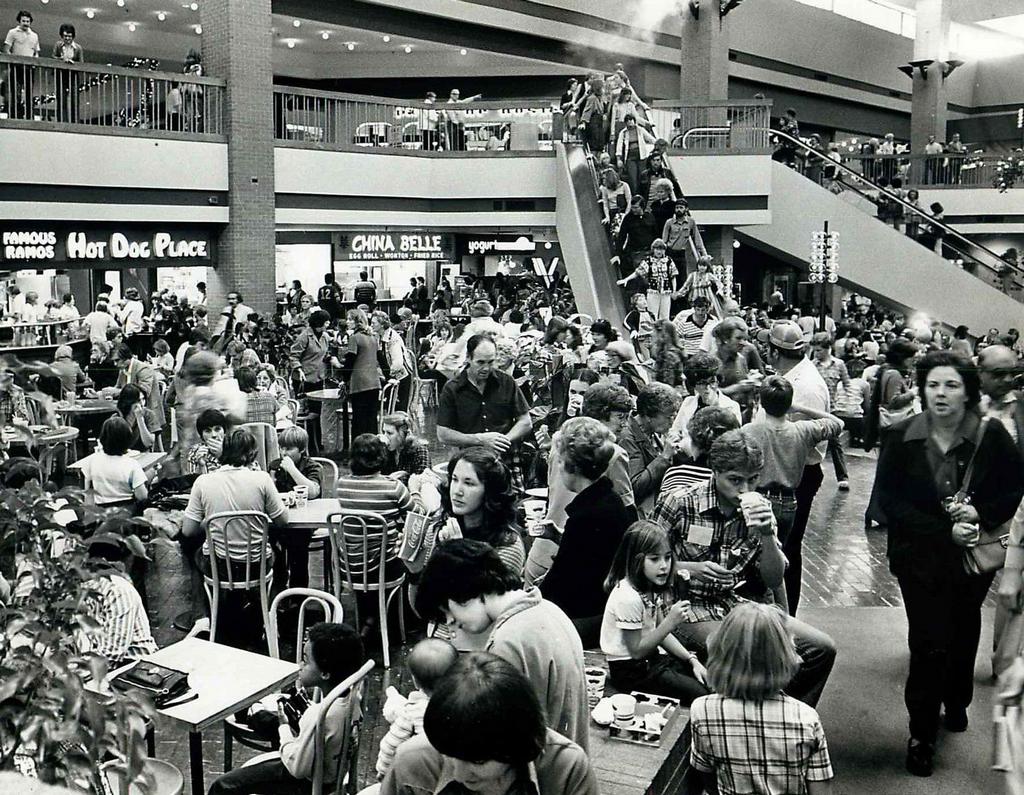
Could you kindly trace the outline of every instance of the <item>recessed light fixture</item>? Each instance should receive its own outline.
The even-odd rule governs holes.
[[[293,49],[294,48],[296,44],[295,40],[291,39],[287,39],[289,40],[286,40],[286,45],[289,49]]]
[[[410,45],[405,45],[404,50],[406,54],[410,54],[414,48]]]
[[[391,37],[388,35],[384,35],[382,38],[383,42],[388,43],[391,41]]]
[[[356,42],[348,42],[347,41],[346,46],[349,51],[354,51],[356,47]]]
[[[137,28],[137,24],[133,22],[129,22],[127,26],[129,31],[131,32],[135,32]]]
[[[325,40],[329,40],[330,36],[330,35],[329,31],[323,31],[321,34],[322,39]]]
[[[195,11],[193,12],[198,11],[199,7],[198,3],[194,2],[193,2],[188,5],[188,6],[190,10]]]
[[[40,2],[44,5],[48,4],[49,0],[40,0]]]
[[[92,9],[87,9],[85,13],[86,13],[86,17],[89,19],[93,19],[95,16],[95,11]]]
[[[460,50],[460,55],[464,56],[468,53],[467,49],[463,48],[461,49]]]
[[[734,249],[739,249],[741,244],[740,245],[740,241],[736,240],[734,240],[732,245]]]
[[[161,11],[157,13],[157,17],[159,21],[165,21],[166,19],[166,13],[162,11]]]
[[[117,0],[116,5],[121,8],[125,8],[125,0]]]
[[[301,25],[301,21],[297,19],[294,19],[292,24],[295,28],[299,28]]]
[[[198,35],[202,35],[203,31],[202,25],[198,24],[194,26],[195,33]]]

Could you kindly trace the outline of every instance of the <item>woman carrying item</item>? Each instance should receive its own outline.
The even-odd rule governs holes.
[[[343,368],[347,376],[348,394],[352,412],[351,431],[353,438],[363,433],[377,433],[377,417],[380,394],[380,378],[378,372],[378,344],[365,313],[359,309],[348,310],[346,317],[349,333]]]
[[[980,608],[992,582],[995,571],[971,574],[965,566],[965,555],[978,544],[981,533],[993,533],[1012,518],[1024,492],[1021,456],[1002,423],[980,419],[975,409],[980,399],[979,375],[970,361],[945,350],[928,353],[917,365],[917,385],[924,411],[892,428],[880,454],[875,482],[879,500],[888,522],[888,554],[891,570],[899,582],[909,625],[910,664],[904,697],[911,721],[906,764],[908,771],[917,776],[931,776],[941,708],[947,731],[963,732],[968,726],[967,709],[972,700],[975,658],[981,629]]]
[[[745,601],[730,612],[710,643],[707,671],[708,684],[715,692],[694,700],[689,711],[692,730],[691,766],[700,774],[706,792],[777,792],[831,795],[833,773],[823,727],[815,709],[782,692],[802,664],[782,613],[774,606]],[[743,742],[735,742],[732,726],[742,727]]]
[[[153,449],[159,430],[150,430],[151,426],[155,428],[156,424],[153,412],[144,407],[142,391],[132,383],[124,386],[118,396],[116,404],[119,416],[127,423],[132,434],[129,449],[140,451],[148,451]]]
[[[100,430],[99,447],[82,465],[85,490],[92,490],[96,504],[103,508],[125,508],[134,513],[140,513],[141,505],[148,497],[147,476],[138,461],[126,455],[132,438],[132,431],[127,422],[116,416],[106,420]]]
[[[328,360],[332,358],[329,352],[330,341],[326,333],[326,328],[331,316],[325,311],[318,309],[311,313],[308,327],[299,333],[290,348],[291,366],[301,371],[303,383],[303,393],[324,389]],[[322,449],[323,438],[321,418],[321,401],[307,400],[306,410],[310,416],[316,418],[309,424],[312,431],[311,449],[318,451]],[[330,426],[334,427],[333,417]]]
[[[620,223],[630,206],[632,194],[629,184],[621,179],[615,169],[609,168],[602,173],[600,191],[603,216],[603,222],[613,240],[618,235]]]
[[[689,602],[675,600],[676,572],[675,557],[667,531],[655,523],[642,520],[632,524],[620,543],[604,583],[608,595],[600,631],[600,646],[608,661],[610,680],[619,692],[629,693],[634,690],[677,698],[686,706],[709,691],[705,684],[707,673],[696,654],[686,649],[673,633],[674,628],[687,621]]]

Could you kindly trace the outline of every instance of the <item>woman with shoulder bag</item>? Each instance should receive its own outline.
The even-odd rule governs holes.
[[[974,553],[980,542],[987,543],[1013,515],[1024,494],[1024,473],[1018,449],[1001,423],[982,420],[975,410],[981,396],[977,370],[967,359],[944,350],[927,354],[917,365],[917,385],[924,412],[894,426],[883,445],[876,474],[876,492],[889,524],[888,553],[891,570],[899,582],[909,625],[910,666],[904,696],[911,722],[906,764],[908,771],[917,776],[931,776],[941,709],[946,731],[961,732],[967,729],[967,709],[972,700],[974,667],[981,626],[980,608],[994,577],[995,569],[972,573],[982,555]]]

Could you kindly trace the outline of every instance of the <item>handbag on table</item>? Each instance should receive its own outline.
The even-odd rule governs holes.
[[[198,693],[192,692],[188,682],[188,674],[156,663],[142,660],[110,681],[111,686],[124,693],[134,692],[150,697],[159,710],[187,703],[198,698]]]

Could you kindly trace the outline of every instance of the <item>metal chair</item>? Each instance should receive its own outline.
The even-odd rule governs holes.
[[[215,643],[221,591],[242,591],[258,589],[264,626],[269,626],[269,594],[274,572],[268,568],[267,561],[269,549],[269,517],[261,511],[229,511],[214,514],[204,519],[202,525],[205,532],[210,572],[204,574],[204,583],[211,606],[210,627],[210,641]],[[244,559],[240,556],[230,557],[226,541],[228,527],[238,522],[242,522],[245,541]],[[244,570],[240,578],[233,568],[232,563],[244,563]],[[223,564],[224,573],[222,577],[219,564]]]
[[[417,359],[410,350],[406,348],[405,355],[406,368],[410,374],[411,381],[408,412],[412,421],[414,431],[418,432],[421,428],[420,423],[419,411],[413,411],[414,406],[418,406],[421,412],[423,409],[422,396],[424,388],[426,388],[428,396],[432,394],[436,406],[437,398],[437,382],[433,379],[429,379],[426,383],[419,375]]]
[[[406,579],[404,572],[393,579],[387,579],[387,563],[398,558],[389,558],[388,552],[394,545],[388,535],[388,522],[382,517],[374,512],[350,510],[343,513],[330,513],[327,518],[331,550],[334,596],[340,599],[343,581],[353,593],[377,593],[384,668],[390,668],[387,616],[391,601],[396,594],[402,595]],[[398,615],[401,640],[405,642],[404,606],[400,600]],[[360,624],[357,603],[356,612],[356,626]]]
[[[278,614],[282,604],[287,601],[302,597],[299,608],[295,648],[295,663],[301,665],[305,635],[307,610],[310,605],[319,606],[326,622],[340,623],[345,619],[342,604],[331,594],[317,589],[305,588],[289,588],[282,591],[274,598],[270,608],[270,620],[267,626],[267,637],[271,658],[280,659],[278,623]],[[269,741],[261,738],[246,724],[238,721],[232,715],[224,718],[224,769],[226,773],[233,768],[233,743],[236,741],[247,747],[265,752],[273,750],[273,744]]]
[[[378,433],[383,433],[383,417],[395,412],[396,408],[398,393],[398,384],[389,382],[385,384],[380,393],[379,409],[378,414]]]
[[[311,457],[311,460],[317,462],[321,468],[321,498],[337,498],[338,468],[335,462],[327,458]],[[319,528],[314,531],[308,548],[310,553],[323,552],[323,565],[324,583],[329,586],[331,579],[331,572],[329,556],[327,552],[327,546],[328,532],[326,528]]]

